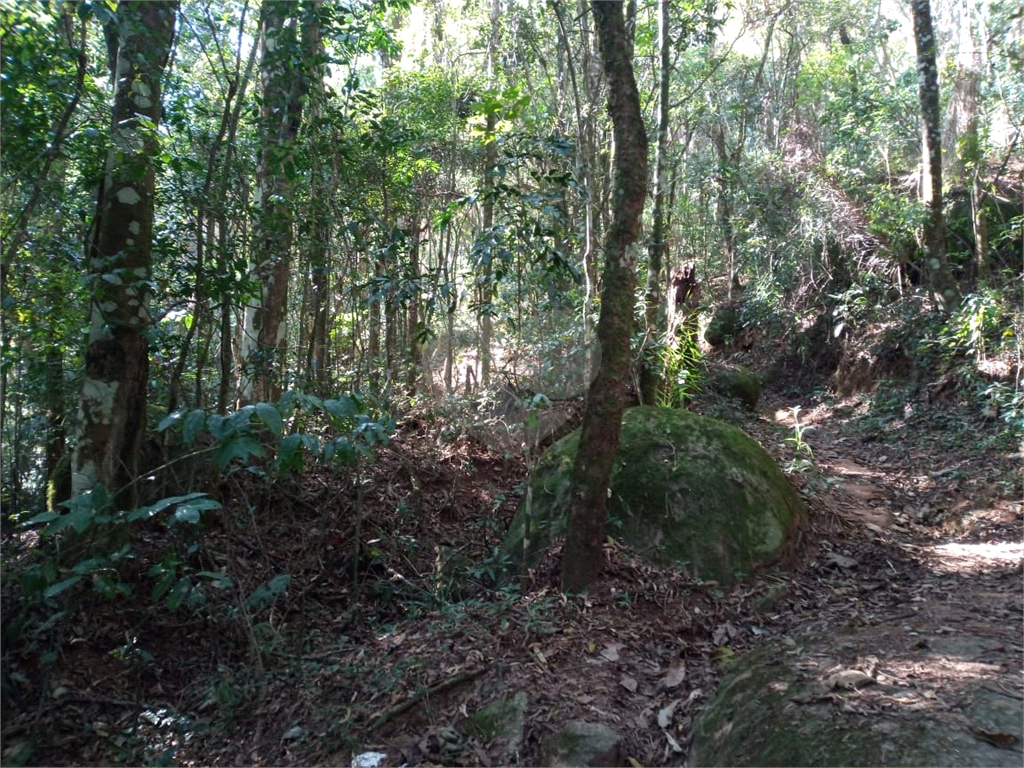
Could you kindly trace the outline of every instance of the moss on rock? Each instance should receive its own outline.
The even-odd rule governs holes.
[[[686,565],[696,577],[727,582],[739,578],[776,555],[802,512],[802,503],[773,459],[751,438],[734,426],[679,410],[644,406],[626,411],[611,481],[607,531],[640,551],[653,562]],[[535,563],[543,549],[564,536],[571,489],[571,473],[579,438],[578,430],[551,447],[533,472],[528,489],[503,543],[502,553],[516,568]]]
[[[757,377],[745,367],[737,365],[730,365],[714,372],[710,379],[710,386],[712,390],[725,397],[737,399],[747,408],[751,411],[755,410],[761,395],[761,384]]]
[[[740,309],[736,303],[722,305],[716,309],[705,332],[705,339],[709,345],[716,348],[722,346],[737,336],[743,326]]]

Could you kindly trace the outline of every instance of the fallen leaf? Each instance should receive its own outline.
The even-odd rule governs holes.
[[[834,690],[838,689],[847,690],[853,690],[860,686],[873,685],[876,681],[873,677],[859,670],[853,669],[848,670],[843,670],[830,676],[825,682],[825,687],[829,690]]]
[[[684,664],[681,663],[670,668],[665,675],[662,682],[665,688],[673,688],[678,686],[685,679],[686,673],[686,669]]]
[[[619,661],[619,650],[624,647],[622,643],[615,643],[607,646],[602,650],[600,655],[608,661]]]
[[[635,693],[638,686],[636,679],[628,675],[623,674],[620,678],[620,684],[631,693]]]
[[[827,552],[823,559],[828,563],[844,569],[849,569],[858,565],[858,561],[852,558],[847,557],[834,552]]]
[[[719,646],[723,645],[738,634],[738,629],[730,623],[726,623],[718,626],[713,633],[713,642]]]
[[[531,650],[540,663],[546,666],[547,664],[547,660],[545,655],[538,644],[536,643],[530,646]]]
[[[658,725],[663,729],[667,728],[671,723],[675,710],[682,700],[680,699],[676,699],[668,705],[659,710],[657,718]]]

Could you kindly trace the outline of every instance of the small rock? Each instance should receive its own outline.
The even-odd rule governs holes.
[[[618,733],[604,725],[582,721],[569,721],[558,731],[545,738],[542,744],[542,764],[550,767],[573,766],[617,766],[622,764],[619,752],[621,738]]]

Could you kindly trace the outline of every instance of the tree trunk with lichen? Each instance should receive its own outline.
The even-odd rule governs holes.
[[[155,127],[161,114],[160,82],[171,51],[178,0],[119,3],[115,24],[108,30],[114,88],[110,145],[88,257],[93,284],[85,374],[80,404],[81,425],[73,459],[72,494],[81,494],[101,484],[111,490],[122,488],[135,478],[146,424],[146,393],[149,361],[146,334],[151,322],[148,306],[151,280],[155,182],[153,161],[158,149]]]
[[[573,490],[561,567],[561,584],[564,592],[582,592],[596,579],[603,561],[603,539],[609,481],[618,444],[627,391],[631,356],[630,352],[636,280],[635,258],[630,249],[638,238],[647,185],[647,139],[631,59],[621,0],[593,0],[591,6],[597,29],[603,66],[608,85],[608,109],[612,120],[615,140],[613,219],[605,238],[602,302],[597,334],[601,349],[601,361],[587,397],[580,442],[573,469]]]

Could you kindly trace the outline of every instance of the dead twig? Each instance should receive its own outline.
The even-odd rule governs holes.
[[[418,692],[402,703],[384,712],[371,723],[366,732],[370,734],[395,717],[412,708],[425,699],[480,676],[490,668],[491,664],[487,664],[477,669],[464,671],[431,687]]]

